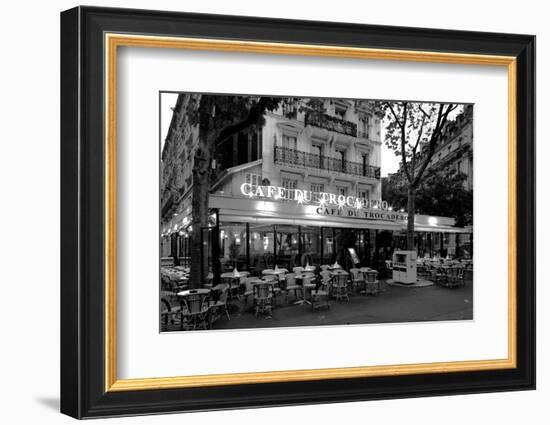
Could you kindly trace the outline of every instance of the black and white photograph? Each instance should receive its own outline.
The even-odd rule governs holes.
[[[225,94],[160,92],[160,331],[179,331],[462,320],[473,320],[473,104],[411,101]]]

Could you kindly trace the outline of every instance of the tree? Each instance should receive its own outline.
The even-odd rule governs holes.
[[[439,170],[427,172],[416,190],[415,206],[418,213],[422,214],[451,217],[455,218],[455,226],[462,227],[472,224],[473,212],[473,199],[472,192],[464,188],[465,174],[460,173],[453,169],[449,171]],[[407,181],[395,175],[383,180],[382,184],[384,200],[397,209],[407,208]]]
[[[441,139],[450,113],[459,106],[455,104],[404,102],[383,102],[382,107],[385,111],[388,124],[386,128],[385,143],[391,149],[401,158],[401,169],[406,179],[407,199],[407,250],[414,250],[414,222],[416,190],[421,182],[425,171],[433,156],[438,143]]]
[[[191,218],[192,234],[190,246],[190,254],[191,258],[189,287],[194,288],[202,287],[203,264],[201,260],[203,256],[203,248],[201,235],[202,229],[208,226],[208,210],[211,179],[213,172],[212,162],[218,149],[232,136],[255,125],[263,125],[263,116],[266,111],[274,111],[283,100],[289,102],[294,100],[271,97],[247,96],[202,95],[197,101],[188,103],[187,113],[190,125],[198,125],[198,144],[195,149],[192,173],[193,181],[192,191]],[[215,277],[219,279],[220,271],[219,258],[213,258],[213,272]]]
[[[381,198],[387,202],[395,210],[405,210],[407,203],[408,183],[400,173],[396,173],[387,177],[383,177],[381,180],[382,191],[381,192]]]

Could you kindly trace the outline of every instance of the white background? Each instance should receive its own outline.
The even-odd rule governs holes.
[[[59,11],[76,5],[68,0],[38,3],[22,2],[5,4],[1,16],[2,45],[1,90],[1,134],[0,173],[3,199],[0,224],[0,267],[2,290],[0,320],[3,340],[0,361],[2,404],[0,415],[3,423],[69,423],[69,419],[58,414],[59,348],[59,61]],[[538,118],[543,124],[550,111],[547,101],[550,70],[550,35],[544,1],[521,1],[478,2],[466,0],[446,4],[436,1],[355,2],[342,0],[334,2],[280,0],[271,2],[206,0],[200,2],[160,1],[154,3],[145,1],[97,1],[96,5],[166,9],[215,13],[238,14],[471,30],[532,33],[538,36]],[[115,419],[110,423],[180,423],[185,420],[198,424],[219,423],[230,424],[302,422],[307,421],[329,425],[342,420],[392,423],[455,424],[486,422],[507,424],[548,422],[547,402],[550,396],[549,294],[547,278],[539,266],[538,281],[538,391],[531,392],[490,394],[237,411]],[[550,172],[541,159],[550,155],[548,143],[538,143],[538,216],[548,209],[547,188]],[[548,221],[538,220],[538,258],[544,258],[550,254],[545,238],[550,237]],[[541,125],[537,140],[547,141],[550,136],[548,128]]]
[[[118,159],[118,279],[117,283],[118,371],[120,379],[222,373],[250,372],[472,360],[502,359],[507,357],[507,271],[501,260],[507,257],[507,214],[495,214],[496,210],[507,212],[507,185],[494,185],[494,181],[507,182],[507,67],[413,63],[332,58],[284,56],[135,48],[123,48],[119,54],[118,121],[117,155]],[[474,103],[474,221],[474,307],[474,320],[467,321],[322,327],[314,327],[173,333],[158,334],[158,261],[158,250],[159,148],[158,93],[159,89],[306,96],[439,100]],[[158,362],[168,352],[185,354],[185,362]],[[219,361],[218,347],[232,347],[224,352],[223,361]],[[217,78],[220,69],[232,78]],[[151,78],[158,70],[162,70],[162,78]],[[491,174],[485,172],[487,163],[491,163]]]

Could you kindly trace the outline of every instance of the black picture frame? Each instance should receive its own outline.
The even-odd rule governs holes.
[[[61,333],[61,412],[76,418],[81,418],[321,403],[535,389],[535,37],[530,35],[490,33],[261,18],[89,7],[77,7],[61,13]],[[288,382],[111,392],[105,391],[104,290],[105,267],[104,212],[105,153],[102,141],[104,134],[104,36],[106,32],[290,43],[513,56],[517,59],[517,346],[517,367],[512,369]]]

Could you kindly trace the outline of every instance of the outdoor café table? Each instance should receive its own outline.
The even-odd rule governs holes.
[[[189,276],[188,275],[181,272],[177,272],[173,273],[168,273],[167,276],[172,280],[180,281],[184,280],[188,280]]]
[[[265,270],[261,273],[264,275],[272,275],[277,277],[277,280],[282,280],[284,279],[284,275],[288,272],[288,270],[284,268],[280,268],[276,269],[271,269]]]
[[[209,289],[201,288],[197,288],[199,289],[189,289],[178,292],[177,295],[179,297],[184,297],[193,294],[199,294],[205,296],[211,293]]]
[[[262,274],[267,275],[277,275],[284,274],[288,272],[288,270],[284,268],[280,268],[276,269],[267,269],[262,272]]]
[[[235,295],[234,292],[238,291],[240,284],[240,278],[242,277],[246,277],[244,273],[242,275],[240,272],[234,273],[236,272],[228,272],[221,274],[221,278],[226,279],[229,284],[229,294],[232,299]]]
[[[197,294],[206,295],[210,293],[210,289],[200,288],[198,289],[190,289],[182,291],[177,293],[178,296],[184,296],[182,297],[192,294]]]
[[[307,299],[306,294],[306,289],[310,291],[316,287],[316,284],[311,282],[309,283],[303,283],[303,279],[312,275],[308,275],[302,274],[301,275],[297,275],[295,276],[295,280],[300,282],[299,286],[302,286],[302,293],[303,299],[295,302],[296,305],[301,304],[299,305],[306,304],[311,305],[311,302]]]
[[[316,268],[315,266],[307,266],[306,264],[306,267],[304,269],[305,272],[315,272]]]
[[[210,289],[218,291],[222,291],[229,288],[228,284],[222,283],[221,283],[214,286]]]

